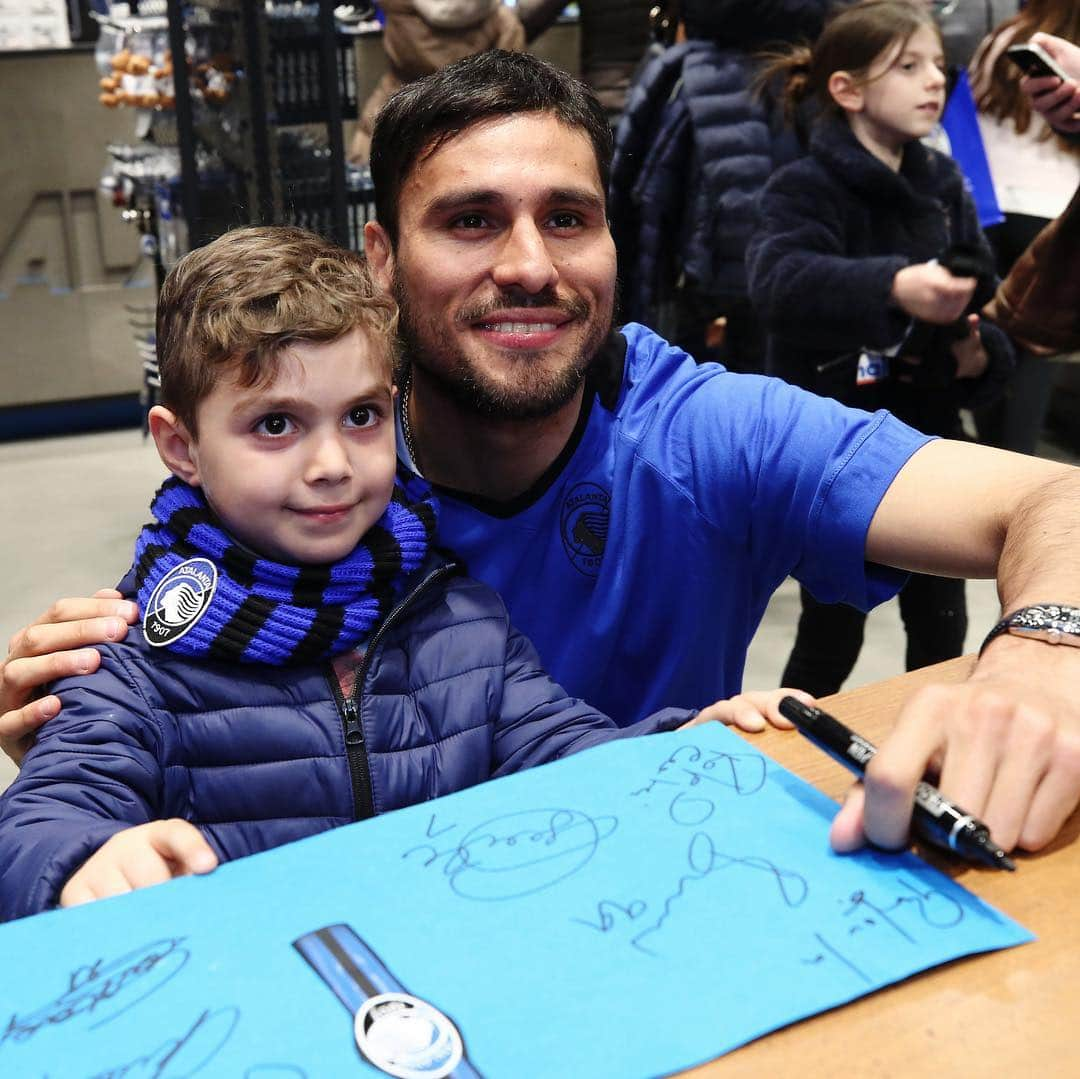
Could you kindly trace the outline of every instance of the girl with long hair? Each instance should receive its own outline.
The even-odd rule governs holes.
[[[814,391],[869,410],[885,407],[928,434],[959,435],[959,407],[988,392],[1011,367],[1011,348],[1005,336],[974,313],[989,299],[994,285],[991,253],[959,170],[951,160],[920,142],[938,123],[946,96],[944,49],[938,27],[926,6],[901,0],[865,0],[835,14],[813,47],[798,47],[774,56],[762,75],[793,107],[812,97],[820,107],[807,156],[777,171],[763,192],[759,227],[748,249],[749,291],[769,330],[767,362],[771,372]],[[851,607],[820,602],[805,589],[797,639],[782,680],[819,696],[837,691],[850,672],[862,645],[865,615]],[[899,596],[907,635],[906,666],[910,669],[960,655],[964,644],[966,616],[963,581],[915,575]]]

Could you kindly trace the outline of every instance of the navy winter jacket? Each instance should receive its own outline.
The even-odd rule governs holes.
[[[148,647],[136,626],[123,643],[102,647],[102,666],[96,674],[57,683],[64,710],[43,728],[18,777],[0,801],[0,916],[10,920],[54,906],[65,882],[105,841],[123,828],[177,816],[198,825],[221,861],[244,856],[369,816],[431,799],[613,739],[677,727],[694,714],[682,709],[667,709],[625,729],[580,701],[568,697],[542,669],[532,645],[511,627],[503,602],[487,586],[456,574],[454,564],[438,564],[417,575],[417,584],[374,633],[359,671],[353,699],[344,702],[332,666],[275,667],[199,662]]]
[[[747,51],[761,51],[782,42],[813,41],[820,33],[832,0],[682,0],[680,13],[689,37],[710,39],[722,46],[734,46]]]
[[[866,387],[856,386],[857,361],[863,349],[884,352],[904,341],[913,319],[889,300],[894,276],[904,267],[941,257],[958,242],[978,249],[992,266],[992,256],[960,171],[950,158],[915,141],[906,145],[899,173],[891,170],[858,142],[845,120],[828,117],[816,124],[809,156],[786,166],[771,179],[761,197],[758,228],[747,251],[750,294],[769,331],[767,370],[792,383],[860,408],[889,408],[907,422],[930,434],[955,434],[958,406],[992,398],[1013,370],[1013,349],[1006,335],[985,320],[979,328],[990,364],[980,380],[948,380],[941,388],[912,387],[893,379]],[[926,365],[950,363],[949,338],[942,332],[921,358]],[[978,307],[992,296],[994,282],[988,281],[974,300]]]
[[[661,325],[660,309],[677,285],[711,317],[730,311],[746,300],[745,249],[754,226],[756,198],[774,169],[800,155],[799,140],[765,99],[756,96],[751,85],[759,66],[754,54],[767,43],[795,39],[820,27],[826,5],[824,0],[712,0],[708,21],[699,17],[701,37],[663,51],[644,67],[633,87],[617,133],[610,185],[609,210],[618,251],[624,317],[651,325]]]

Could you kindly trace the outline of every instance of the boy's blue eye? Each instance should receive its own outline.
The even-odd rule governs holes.
[[[285,414],[273,413],[262,418],[256,425],[255,430],[260,433],[272,436],[281,436],[290,432],[291,422]]]
[[[356,406],[350,410],[346,417],[347,425],[360,428],[372,426],[378,419],[378,414],[371,408],[367,406]]]

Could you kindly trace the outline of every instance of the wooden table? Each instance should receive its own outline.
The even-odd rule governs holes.
[[[969,867],[921,850],[936,867],[1034,932],[1038,941],[1011,949],[959,960],[773,1033],[715,1061],[684,1074],[696,1077],[796,1077],[800,1079],[847,1077],[1002,1077],[1006,1079],[1080,1078],[1080,841],[1080,811],[1076,812],[1051,848],[1034,856],[1019,855],[1016,873]],[[825,699],[822,706],[871,739],[880,742],[907,695],[925,683],[963,680],[975,659],[966,657]],[[772,730],[751,738],[756,746],[837,800],[851,784],[851,775],[803,738]]]

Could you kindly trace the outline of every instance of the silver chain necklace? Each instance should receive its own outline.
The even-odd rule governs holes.
[[[401,395],[401,425],[403,438],[414,468],[419,474],[419,462],[412,434],[409,417],[409,408],[412,378],[410,369],[406,378]]]

